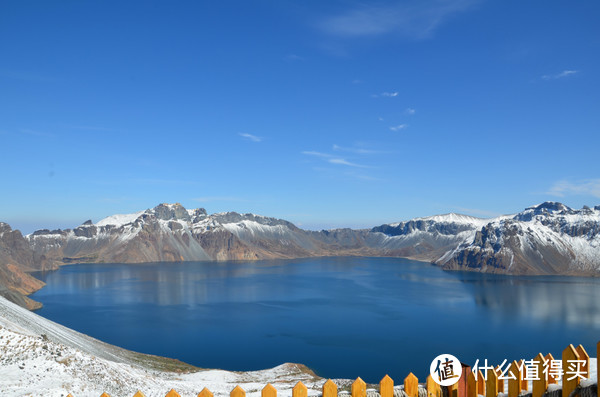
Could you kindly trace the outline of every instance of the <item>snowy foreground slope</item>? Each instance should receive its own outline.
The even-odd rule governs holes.
[[[240,385],[250,396],[259,396],[262,389],[267,383],[273,383],[281,396],[291,396],[291,388],[300,380],[309,388],[309,395],[316,395],[324,382],[304,366],[296,364],[284,364],[271,369],[247,372],[234,372],[219,370],[202,370],[171,360],[131,352],[99,341],[43,318],[0,297],[0,395],[5,396],[65,396],[69,393],[76,397],[99,396],[105,391],[112,396],[132,396],[139,389],[147,396],[164,396],[172,387],[182,396],[196,396],[205,386],[217,396],[227,396],[236,385]],[[171,371],[159,370],[163,366]]]

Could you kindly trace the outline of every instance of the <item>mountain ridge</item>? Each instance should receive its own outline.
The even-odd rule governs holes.
[[[352,229],[346,228],[316,231],[302,230],[289,221],[250,213],[224,212],[209,214],[204,208],[186,209],[180,204],[160,204],[153,208],[129,214],[117,214],[106,217],[94,223],[90,220],[73,229],[39,230],[25,236],[0,221],[0,294],[31,309],[37,306],[25,297],[44,285],[27,273],[34,271],[55,269],[63,264],[85,262],[120,262],[124,263],[280,259],[323,256],[381,256],[410,258],[433,263],[447,270],[463,270],[521,275],[525,274],[600,275],[600,206],[576,210],[558,202],[545,202],[527,208],[520,213],[487,219],[452,213],[418,218],[376,226],[370,229]]]

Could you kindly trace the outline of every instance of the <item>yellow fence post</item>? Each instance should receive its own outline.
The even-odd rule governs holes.
[[[380,396],[383,397],[393,397],[394,395],[393,391],[394,383],[392,379],[390,376],[386,374],[382,379],[380,382]]]
[[[261,393],[261,397],[277,397],[277,390],[269,383],[262,389]]]
[[[408,397],[418,397],[418,378],[411,372],[404,380],[404,390]]]
[[[230,397],[245,397],[246,394],[244,390],[238,385],[230,392]]]
[[[477,391],[478,395],[486,396],[485,395],[485,379],[481,370],[478,370],[477,385]]]
[[[292,397],[307,397],[307,388],[300,380],[294,387],[292,390]]]
[[[321,397],[337,397],[338,395],[338,389],[336,384],[330,379],[324,383],[322,388],[323,390],[323,396]]]
[[[523,359],[522,359],[518,362],[520,377],[520,389],[525,391],[528,390],[528,382],[525,378],[525,364]]]
[[[552,384],[557,384],[557,379],[556,379],[548,374],[545,374],[548,376],[547,380],[549,385]],[[545,356],[545,360],[548,361],[548,367],[550,366],[550,362],[554,360],[553,354],[549,353]]]
[[[208,389],[205,386],[200,393],[199,393],[197,397],[214,397],[213,393]]]
[[[145,396],[139,389],[134,395],[133,397],[145,397]]]
[[[442,394],[440,385],[434,381],[430,374],[428,375],[426,379],[426,384],[427,396],[430,397],[441,397]]]
[[[165,397],[180,397],[180,395],[173,389],[171,389],[166,395]]]
[[[110,397],[110,395],[105,392],[99,397]]]
[[[546,378],[546,374],[544,374],[544,366],[545,358],[540,352],[534,359],[537,370],[537,379],[532,380],[532,397],[541,397],[546,391],[548,386],[548,382]]]
[[[508,376],[509,376],[508,385],[508,397],[516,397],[520,394],[521,388],[521,373],[519,364],[515,360],[510,364]]]
[[[491,372],[489,369],[487,372],[486,388],[486,392],[485,396],[488,397],[496,397],[498,393],[498,375],[495,370],[492,369]]]
[[[475,378],[475,376],[472,371],[469,371],[467,375],[467,390],[466,397],[477,397],[477,381]]]
[[[498,375],[497,386],[497,391],[501,393],[504,393],[505,389],[505,384],[504,379],[500,379],[499,376],[501,375]],[[494,371],[500,374],[501,374],[501,370],[500,366],[497,366],[496,371]]]
[[[586,370],[582,372],[586,379],[590,379],[590,370],[589,368],[590,358],[586,351],[584,347],[580,344],[581,345],[577,346],[576,351],[578,354],[581,360],[585,361],[585,364],[581,366],[585,369]]]
[[[574,379],[570,379],[566,372],[572,372],[568,369],[570,360],[580,360],[579,355],[571,343],[562,353],[562,370],[563,368],[562,395],[564,397],[568,397],[577,387],[579,383],[579,378],[571,376]]]
[[[352,397],[366,397],[366,384],[359,376],[353,383],[351,387],[351,393]]]

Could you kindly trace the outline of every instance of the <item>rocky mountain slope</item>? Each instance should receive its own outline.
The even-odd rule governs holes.
[[[0,222],[0,295],[23,306],[33,309],[38,308],[39,304],[26,297],[42,287],[44,283],[31,276],[26,272],[38,270],[42,270],[47,263],[41,258],[34,258],[33,252],[30,248],[28,240],[23,237],[20,231],[16,230],[12,230],[8,224]]]
[[[132,214],[110,216],[94,224],[90,220],[72,230],[37,231],[26,237],[35,257],[43,257],[48,263],[57,264],[72,262],[121,262],[125,263],[163,261],[234,260],[250,260],[276,258],[293,258],[334,254],[345,249],[342,245],[333,246],[321,240],[319,233],[307,232],[284,220],[249,214],[242,215],[234,212],[220,213],[208,215],[204,209],[187,210],[179,204],[161,204],[154,208]]]
[[[517,274],[599,275],[600,269],[600,206],[592,208],[585,207],[579,210],[572,209],[560,203],[548,202],[529,208],[511,217],[503,217],[490,220],[477,230],[473,238],[466,239],[455,249],[447,253],[436,261],[447,269],[476,269],[481,271]]]
[[[70,262],[120,262],[248,260],[338,255],[379,256],[403,257],[432,262],[450,270],[458,269],[511,274],[557,274],[600,275],[600,206],[576,210],[559,203],[546,202],[526,209],[521,213],[489,219],[483,219],[457,214],[440,215],[378,226],[368,230],[339,229],[324,231],[305,231],[284,220],[257,215],[232,212],[209,214],[203,208],[188,210],[179,204],[161,204],[151,209],[131,214],[113,215],[94,223],[88,221],[75,229],[59,230],[41,230],[25,236],[0,222],[0,284],[5,287],[0,293],[16,302],[33,307],[33,303],[23,297],[42,286],[25,272],[52,268]]]

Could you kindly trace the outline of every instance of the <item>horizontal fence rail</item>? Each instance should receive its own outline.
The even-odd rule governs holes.
[[[403,381],[403,393],[400,397],[419,397],[419,388],[426,397],[497,397],[501,393],[509,397],[517,397],[525,392],[531,390],[531,397],[541,397],[549,391],[549,386],[557,384],[562,378],[562,397],[569,397],[579,388],[582,380],[590,378],[590,358],[582,344],[575,348],[571,343],[562,353],[562,361],[557,361],[550,353],[545,356],[541,353],[528,362],[520,361],[512,361],[504,370],[499,366],[485,374],[480,370],[474,371],[469,367],[463,365],[463,373],[458,383],[447,387],[442,387],[432,379],[430,374],[421,388],[418,379],[412,372]],[[395,392],[393,379],[387,375],[379,382],[379,393],[381,397],[399,397]],[[351,384],[351,397],[367,397],[366,383],[359,377]],[[322,385],[322,397],[338,397],[338,387],[330,378]],[[302,382],[298,382],[292,389],[292,397],[307,397],[308,389]],[[277,389],[269,383],[261,390],[261,397],[277,397]],[[246,392],[238,385],[230,393],[230,397],[246,397]],[[210,390],[204,388],[196,397],[214,397]],[[501,377],[503,371],[512,375],[506,385]],[[164,397],[181,397],[175,390],[171,389]],[[600,382],[596,384],[596,396],[600,397]],[[146,397],[141,391],[137,391],[132,397]],[[600,379],[600,365],[596,365],[597,379]],[[597,343],[597,357],[600,357],[600,342]],[[99,397],[111,397],[106,392]],[[533,374],[538,374],[534,379],[528,379]],[[574,373],[578,375],[570,377],[566,375]],[[69,393],[66,397],[75,397]]]

